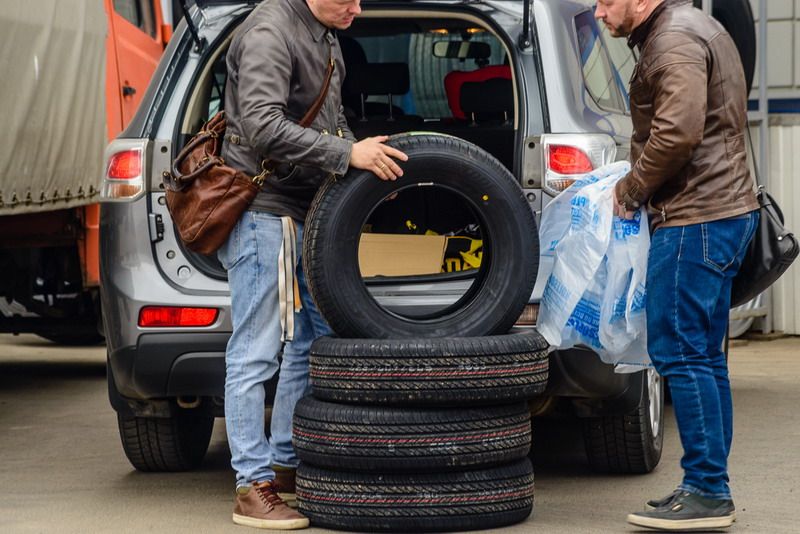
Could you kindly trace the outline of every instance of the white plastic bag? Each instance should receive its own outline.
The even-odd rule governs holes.
[[[650,242],[645,209],[637,211],[633,220],[627,221],[614,216],[612,202],[614,185],[631,168],[627,162],[618,162],[597,169],[565,190],[544,209],[540,227],[541,256],[554,256],[553,268],[544,290],[537,323],[538,330],[554,348],[563,349],[582,344],[597,352],[605,363],[615,364],[617,372],[633,372],[650,365],[646,344],[645,288],[647,257]]]

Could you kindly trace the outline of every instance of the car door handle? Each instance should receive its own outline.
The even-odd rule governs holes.
[[[128,97],[132,96],[136,93],[136,89],[135,88],[127,84],[122,86],[122,93],[123,97]]]

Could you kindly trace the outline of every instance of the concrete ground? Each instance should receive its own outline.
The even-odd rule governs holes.
[[[115,416],[107,401],[103,347],[63,348],[32,336],[1,336],[0,341],[0,533],[58,532],[63,533],[123,532],[216,533],[256,532],[230,523],[233,479],[222,421],[218,420],[206,462],[196,472],[177,474],[145,474],[134,471],[125,459],[118,438]],[[800,526],[794,516],[800,506],[800,338],[786,338],[769,341],[736,341],[732,347],[731,368],[736,410],[734,446],[731,459],[731,478],[739,518],[732,532],[773,533],[800,533]],[[672,414],[669,409],[663,460],[654,473],[643,476],[603,476],[590,473],[582,453],[578,426],[568,422],[539,424],[535,435],[536,505],[534,516],[520,525],[501,530],[505,533],[587,533],[636,532],[624,522],[626,512],[641,509],[646,499],[668,493],[680,479],[680,448]],[[309,534],[327,532],[310,528]]]

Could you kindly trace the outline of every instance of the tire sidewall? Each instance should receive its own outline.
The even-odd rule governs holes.
[[[519,187],[501,165],[480,149],[460,139],[428,135],[424,136],[398,136],[388,143],[409,154],[409,161],[403,163],[404,176],[395,181],[380,181],[369,171],[355,171],[325,188],[316,202],[329,203],[324,222],[312,215],[307,224],[316,235],[313,246],[303,251],[307,259],[336,258],[337,269],[325,269],[323,286],[336,289],[338,296],[336,310],[317,299],[324,315],[327,310],[333,328],[343,337],[422,337],[484,335],[506,326],[509,311],[522,308],[529,297],[538,267],[538,239],[532,213]],[[483,264],[470,291],[470,301],[441,317],[424,320],[407,319],[382,308],[371,296],[361,277],[358,260],[358,246],[363,225],[374,209],[390,195],[414,187],[427,187],[432,185],[444,188],[456,194],[468,204],[481,224],[484,244]],[[435,141],[430,147],[419,141],[424,138],[448,138],[460,151],[442,151]],[[311,282],[312,294],[320,284]],[[535,266],[532,278],[529,273],[530,265]],[[340,301],[347,301],[346,310]],[[497,298],[510,294],[512,298]]]

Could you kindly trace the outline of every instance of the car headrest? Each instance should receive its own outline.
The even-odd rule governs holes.
[[[408,63],[366,63],[348,65],[346,84],[345,90],[349,93],[371,95],[404,95],[410,91],[410,81]]]
[[[493,78],[505,78],[509,80],[512,78],[510,66],[506,65],[490,65],[471,71],[452,71],[447,74],[444,79],[445,90],[447,95],[448,104],[451,110],[453,117],[460,119],[465,119],[464,110],[460,107],[461,87],[464,83],[471,82],[478,82]]]
[[[460,108],[467,114],[500,116],[504,114],[507,118],[514,110],[512,81],[504,78],[492,78],[484,81],[474,82],[464,82],[461,87],[460,98]]]

